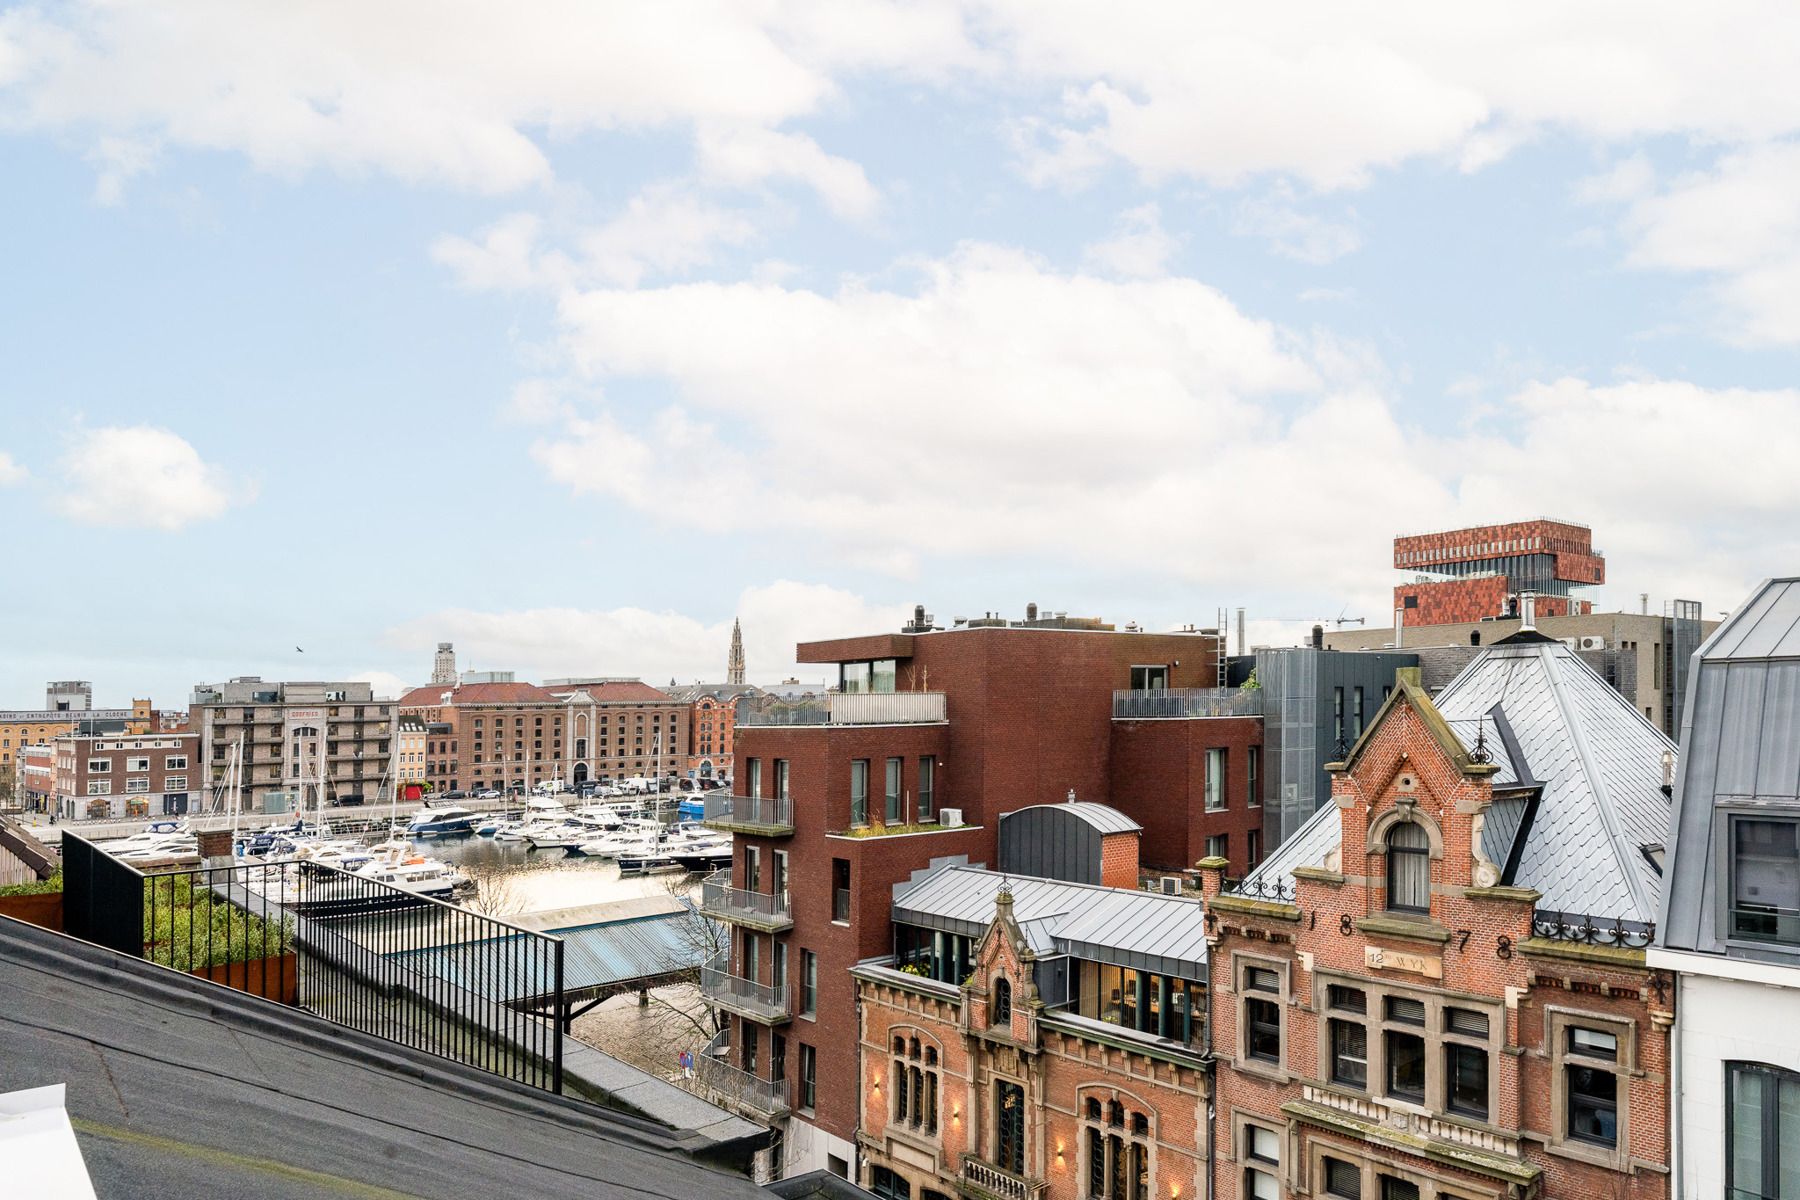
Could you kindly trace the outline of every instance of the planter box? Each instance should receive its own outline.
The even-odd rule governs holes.
[[[297,955],[291,954],[218,965],[189,972],[195,976],[241,991],[292,1006],[297,1005]]]
[[[63,893],[40,893],[42,894],[0,897],[0,916],[10,917],[55,932],[63,932]]]

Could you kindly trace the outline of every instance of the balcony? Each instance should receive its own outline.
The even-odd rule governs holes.
[[[744,711],[736,717],[736,727],[759,727],[910,724],[941,723],[947,720],[946,696],[940,692],[912,692],[878,693],[830,693],[821,698],[790,704],[781,704]]]
[[[1045,1189],[1045,1182],[1014,1174],[966,1153],[962,1160],[961,1185],[965,1193],[973,1196],[990,1197],[994,1200],[1039,1200]]]
[[[703,822],[710,827],[729,832],[765,836],[788,836],[794,834],[791,799],[784,797],[708,796],[704,799]]]
[[[1117,719],[1181,719],[1258,716],[1263,712],[1261,689],[1252,688],[1185,688],[1181,689],[1114,690],[1112,718]]]
[[[786,1082],[765,1080],[730,1064],[725,1057],[728,1047],[722,1032],[694,1060],[696,1079],[714,1102],[773,1121],[789,1115]]]
[[[709,876],[702,884],[701,911],[721,921],[748,926],[764,932],[780,932],[793,927],[787,892],[773,894],[737,888],[731,885],[731,870],[723,869]]]
[[[730,973],[726,956],[721,954],[708,961],[702,969],[701,991],[706,1000],[717,1006],[762,1024],[786,1023],[789,1019],[787,997],[784,989],[740,977]]]

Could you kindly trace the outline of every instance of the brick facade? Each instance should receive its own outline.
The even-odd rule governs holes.
[[[1459,576],[1439,581],[1417,581],[1395,587],[1393,605],[1406,626],[1452,624],[1507,616],[1520,591],[1538,591],[1538,616],[1584,615],[1592,611],[1591,603],[1555,593],[1605,583],[1605,560],[1593,549],[1591,533],[1585,526],[1546,520],[1534,520],[1395,538],[1393,566],[1412,573]]]
[[[52,798],[62,819],[145,817],[186,813],[205,792],[196,733],[159,733],[62,736],[52,741]]]
[[[1492,766],[1464,758],[1421,690],[1404,682],[1351,763],[1333,774],[1333,797],[1342,818],[1342,846],[1321,867],[1297,869],[1293,900],[1219,895],[1222,869],[1204,871],[1212,922],[1210,963],[1214,1049],[1219,1057],[1216,1194],[1222,1200],[1248,1195],[1248,1171],[1262,1171],[1292,1194],[1327,1195],[1327,1158],[1359,1175],[1362,1196],[1382,1196],[1386,1178],[1428,1200],[1598,1196],[1660,1200],[1668,1195],[1668,1059],[1672,996],[1665,980],[1645,969],[1643,951],[1534,937],[1535,891],[1492,885],[1497,872],[1473,852],[1493,799]],[[1408,826],[1421,830],[1429,881],[1428,912],[1398,912],[1388,903],[1390,849]],[[1576,1081],[1611,1078],[1616,1098],[1612,1141],[1574,1136]],[[1451,1046],[1464,1065],[1480,1061],[1486,1084],[1452,1092]],[[1611,1059],[1579,1057],[1575,1045],[1597,1045],[1613,1038]],[[1277,1161],[1250,1156],[1256,1129]],[[1345,1055],[1333,1055],[1333,1021],[1343,1030]],[[1452,1038],[1466,1022],[1479,1032]]]
[[[1261,753],[1263,726],[1262,717],[1237,717],[1112,721],[1109,803],[1145,827],[1140,854],[1145,868],[1172,871],[1190,868],[1209,853],[1209,839],[1220,838],[1234,875],[1242,875],[1260,860],[1263,817],[1260,795],[1251,787],[1252,755]],[[1214,750],[1222,753],[1225,772],[1216,807],[1208,807],[1208,764]]]
[[[906,1182],[913,1197],[1022,1194],[1043,1200],[1077,1200],[1088,1197],[1191,1197],[1205,1194],[1206,1081],[1198,1058],[1141,1048],[1057,1020],[1036,1001],[1027,944],[1011,916],[1010,896],[1002,892],[969,979],[959,988],[882,969],[859,969],[861,1080],[859,1147],[865,1155],[863,1186],[876,1186],[878,1172],[891,1172]],[[1020,1105],[1017,1149],[1004,1130],[1012,1101]],[[1010,1015],[1003,1019],[996,1009],[1003,979]]]

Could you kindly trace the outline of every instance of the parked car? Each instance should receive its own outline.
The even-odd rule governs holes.
[[[440,794],[440,798],[448,800],[458,800],[467,799],[468,795],[465,791],[458,789],[454,789]]]
[[[364,804],[365,800],[364,794],[358,793],[339,794],[334,802],[338,805],[349,806],[360,806]]]
[[[494,789],[484,789],[475,793],[476,798],[483,799],[498,799],[502,798],[502,793]]]

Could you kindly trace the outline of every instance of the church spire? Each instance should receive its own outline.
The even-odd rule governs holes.
[[[735,617],[728,661],[727,683],[735,685],[745,684],[745,663],[740,622]]]

